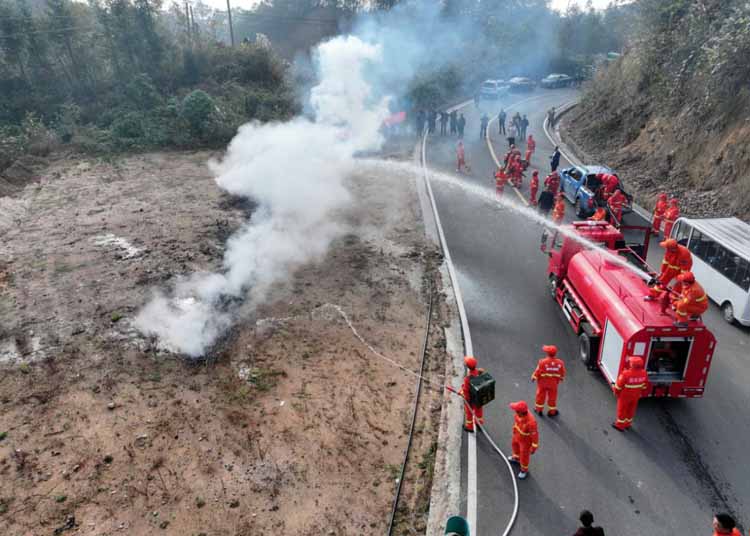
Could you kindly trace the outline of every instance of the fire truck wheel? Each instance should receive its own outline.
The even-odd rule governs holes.
[[[582,362],[589,370],[593,370],[595,368],[594,361],[594,354],[592,340],[588,334],[584,330],[579,336],[579,357]]]
[[[735,318],[732,304],[729,302],[725,302],[721,308],[723,317],[729,324],[733,324],[735,322]]]
[[[549,284],[548,286],[550,294],[553,300],[557,300],[557,289],[558,285],[557,278],[553,273],[549,277]]]

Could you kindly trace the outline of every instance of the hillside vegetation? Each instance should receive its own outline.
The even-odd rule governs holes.
[[[750,218],[750,120],[750,64],[747,60],[750,49],[750,3],[738,0],[638,0],[635,6],[637,10],[637,33],[632,43],[619,60],[602,69],[588,87],[579,106],[567,119],[568,133],[588,156],[615,166],[646,205],[651,206],[658,191],[665,190],[682,197],[683,211],[693,215],[734,215]]]

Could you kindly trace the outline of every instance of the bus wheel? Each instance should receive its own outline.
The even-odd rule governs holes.
[[[729,302],[725,302],[721,307],[722,314],[725,321],[731,324],[735,323],[735,318],[732,304]]]

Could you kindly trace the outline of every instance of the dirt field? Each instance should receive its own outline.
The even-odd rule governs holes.
[[[180,274],[219,269],[225,240],[248,216],[253,206],[221,194],[204,165],[211,153],[153,153],[109,162],[68,157],[52,161],[19,196],[0,200],[0,386],[0,535],[93,534],[259,535],[384,534],[410,425],[415,378],[373,352],[412,370],[418,369],[431,284],[436,282],[440,255],[424,236],[414,185],[403,177],[359,175],[349,181],[356,203],[339,217],[351,227],[321,262],[300,268],[293,281],[276,288],[272,300],[253,316],[241,319],[208,361],[192,364],[161,351],[132,328],[131,320],[156,287],[167,284]],[[422,527],[436,442],[440,398],[434,395],[418,423],[416,462],[399,533],[409,534]],[[439,375],[446,345],[439,331],[429,340],[429,369]],[[444,323],[445,309],[438,293],[433,321],[438,328]]]

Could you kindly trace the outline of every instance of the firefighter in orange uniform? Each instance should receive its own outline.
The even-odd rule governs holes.
[[[456,172],[462,172],[466,166],[465,155],[465,150],[464,145],[462,140],[459,140],[456,151],[457,163],[457,167]]]
[[[680,216],[680,211],[678,201],[676,198],[670,198],[669,205],[664,214],[664,237],[669,238],[670,234],[675,222]]]
[[[620,224],[622,219],[623,206],[626,199],[625,195],[623,194],[621,190],[615,190],[613,194],[609,197],[607,202],[614,221],[615,226]]]
[[[504,168],[499,168],[495,174],[496,188],[496,193],[498,197],[502,197],[504,194],[504,188],[508,181],[508,176]]]
[[[520,463],[520,471],[517,477],[522,480],[526,478],[529,470],[530,456],[535,453],[539,445],[539,438],[536,420],[528,410],[528,404],[524,401],[519,401],[509,404],[510,409],[516,412],[514,423],[512,438],[512,455],[508,458],[511,463]]]
[[[556,202],[553,208],[552,217],[552,222],[558,225],[562,223],[565,213],[565,201],[562,192],[557,194]]]
[[[545,188],[549,191],[555,196],[558,192],[560,184],[560,178],[558,173],[555,171],[548,175],[545,179],[544,184]]]
[[[523,172],[523,168],[520,159],[520,155],[515,155],[517,156],[512,157],[512,164],[510,170],[511,180],[515,188],[520,188],[522,184]]]
[[[539,186],[539,174],[538,170],[533,170],[532,177],[530,183],[530,194],[529,199],[530,205],[535,206],[537,205],[537,199],[536,199]]]
[[[688,325],[688,320],[692,317],[698,317],[704,313],[708,307],[708,299],[704,289],[695,279],[694,274],[689,271],[682,274],[677,277],[678,281],[682,285],[681,296],[675,303],[675,308],[677,319],[674,325],[685,327]]]
[[[525,159],[529,164],[531,161],[531,159],[536,148],[536,143],[532,135],[530,133],[527,140],[526,147]]]
[[[628,357],[628,368],[624,369],[620,374],[612,388],[617,398],[617,417],[612,426],[619,431],[623,431],[631,427],[636,411],[639,399],[647,393],[650,388],[650,384],[646,370],[644,368],[644,360],[640,357]]]
[[[667,208],[667,193],[661,193],[658,197],[654,211],[653,217],[652,230],[652,234],[658,235],[660,231],[661,227],[662,220],[664,219],[665,212]]]
[[[546,345],[541,348],[545,352],[546,356],[538,361],[537,366],[530,379],[537,382],[537,389],[535,403],[535,412],[542,416],[546,401],[548,407],[548,416],[553,417],[559,414],[557,406],[558,385],[564,380],[566,372],[564,361],[556,357],[557,353],[557,347],[553,345]]]
[[[465,400],[464,406],[465,410],[465,420],[464,429],[469,432],[474,432],[474,417],[479,425],[484,425],[483,414],[483,410],[482,406],[474,406],[469,404],[470,394],[470,377],[480,376],[485,370],[477,367],[477,359],[471,356],[465,356],[464,363],[468,370],[459,393]]]
[[[690,271],[693,263],[692,259],[692,255],[688,248],[679,244],[674,238],[668,238],[661,242],[660,246],[666,249],[661,266],[661,271],[657,279],[658,285],[651,287],[651,296],[655,298],[659,296],[664,289],[677,277],[681,274]],[[673,290],[677,293],[681,293],[682,288],[682,284],[678,281]]]

